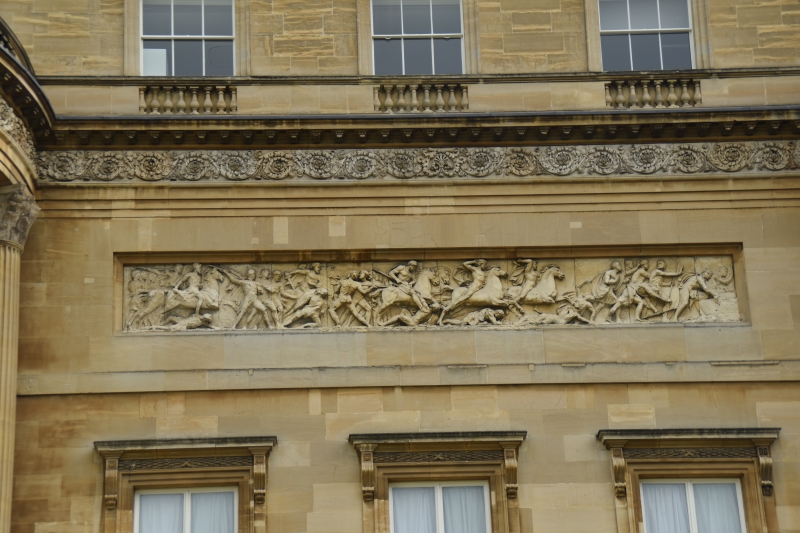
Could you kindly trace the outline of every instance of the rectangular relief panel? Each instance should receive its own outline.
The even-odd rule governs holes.
[[[451,251],[446,260],[416,259],[410,253],[405,259],[325,262],[282,262],[163,264],[123,264],[122,331],[147,332],[320,329],[326,330],[379,329],[457,329],[461,328],[524,329],[555,325],[590,327],[611,323],[641,323],[648,324],[741,322],[743,314],[734,277],[734,254],[633,256],[593,255],[582,258],[483,258],[465,255],[454,260]]]

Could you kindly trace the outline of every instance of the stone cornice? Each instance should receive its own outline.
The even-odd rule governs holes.
[[[50,151],[40,153],[37,162],[40,187],[65,183],[98,184],[204,183],[292,183],[356,182],[405,183],[412,181],[473,180],[482,182],[561,177],[653,176],[658,178],[718,174],[770,175],[800,168],[800,150],[794,141],[771,141],[767,142],[624,144],[597,146],[552,146],[533,148],[482,147],[441,149],[437,148],[307,150],[285,151],[254,150],[240,151],[110,151],[100,152],[78,151]]]
[[[597,434],[597,439],[608,448],[622,446],[633,441],[650,445],[657,441],[716,441],[720,442],[740,440],[767,440],[771,442],[778,438],[780,428],[717,428],[682,429],[640,429],[618,430],[600,430]]]

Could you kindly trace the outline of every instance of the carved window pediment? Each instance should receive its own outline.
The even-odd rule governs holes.
[[[402,433],[398,434],[350,434],[349,441],[357,451],[360,459],[365,533],[379,532],[386,533],[390,530],[388,507],[389,483],[415,481],[472,481],[477,480],[488,481],[492,494],[492,530],[497,533],[519,530],[517,467],[519,446],[528,434],[524,431],[491,432]]]
[[[742,488],[747,533],[764,533],[774,511],[771,445],[777,438],[781,428],[727,428],[723,429],[618,430],[600,430],[596,437],[611,453],[613,477],[617,499],[617,522],[620,533],[644,533],[641,496],[641,481],[647,479],[688,478],[730,478],[740,480]]]
[[[277,437],[242,437],[234,438],[109,441],[94,442],[95,448],[103,459],[104,481],[105,533],[132,533],[134,499],[136,490],[174,488],[189,488],[211,486],[230,486],[238,489],[238,531],[263,530],[266,524],[266,503],[267,463],[270,452],[277,443]]]

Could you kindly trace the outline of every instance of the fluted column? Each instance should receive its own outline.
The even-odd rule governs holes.
[[[21,186],[0,188],[0,533],[8,533],[10,528],[15,439],[16,392],[19,324],[19,300],[20,258],[29,229],[39,211],[33,199]]]

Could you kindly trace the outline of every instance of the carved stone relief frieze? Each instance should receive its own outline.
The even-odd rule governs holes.
[[[35,160],[36,153],[33,136],[25,124],[16,114],[9,104],[0,96],[0,129],[4,130],[19,146],[31,161]]]
[[[741,320],[731,256],[688,256],[684,257],[561,259],[538,260],[531,258],[493,260],[427,261],[337,263],[181,264],[124,267],[123,329],[130,332],[141,331],[255,330],[428,328],[432,329],[475,328],[527,329],[550,325],[590,326],[608,323],[733,322]]]
[[[457,179],[515,179],[553,176],[668,175],[701,174],[707,172],[733,173],[746,171],[771,173],[800,167],[800,152],[793,141],[755,142],[663,144],[635,144],[595,146],[554,146],[534,148],[483,147],[438,149],[426,148],[358,150],[234,151],[168,151],[150,152],[128,151],[50,151],[40,153],[37,161],[39,180],[41,185],[72,182],[259,182],[280,181],[284,182],[341,180],[346,181],[389,181]]]

